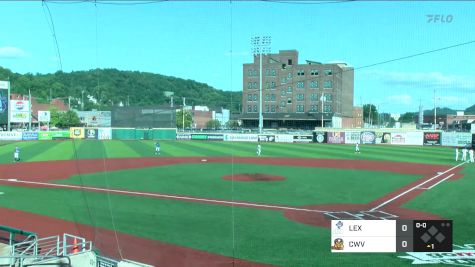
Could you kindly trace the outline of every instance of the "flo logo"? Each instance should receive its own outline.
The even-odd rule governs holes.
[[[464,245],[453,245],[453,252],[432,252],[428,253],[416,252],[409,252],[407,256],[398,256],[401,258],[409,260],[412,260],[412,264],[416,265],[423,264],[443,264],[457,266],[475,266],[475,244],[466,244]]]

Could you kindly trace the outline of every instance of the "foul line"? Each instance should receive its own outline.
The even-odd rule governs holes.
[[[8,179],[0,179],[0,181],[11,183],[19,183],[61,188],[75,189],[93,191],[98,191],[131,195],[144,196],[167,199],[184,200],[199,202],[203,202],[215,204],[224,204],[240,206],[249,207],[255,207],[264,208],[285,210],[300,211],[322,213],[329,212],[326,211],[310,209],[271,205],[253,203],[232,201],[218,200],[203,198],[192,197],[164,194],[141,192],[133,191],[129,191],[114,189],[109,189],[92,187],[71,185],[58,184],[39,182],[27,181]]]
[[[374,211],[401,197],[402,196],[412,191],[429,182],[437,178],[442,175],[446,174],[448,172],[452,171],[452,170],[457,168],[466,163],[464,162],[463,162],[459,164],[441,173],[440,173],[433,177],[413,187],[394,197],[386,201],[371,209],[370,211]]]
[[[432,188],[446,180],[451,178],[454,174],[450,174],[450,175],[443,179],[431,186],[427,188],[419,188],[417,189],[429,190],[427,189],[432,189]]]

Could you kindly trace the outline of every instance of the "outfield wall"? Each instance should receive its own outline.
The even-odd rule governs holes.
[[[451,146],[449,147],[472,145],[472,140],[475,140],[475,134],[468,133],[429,131],[390,131],[386,130],[368,130],[358,131],[356,130],[314,131],[312,135],[296,134],[256,134],[234,133],[176,133],[176,140],[185,141],[199,140],[204,141],[220,141],[243,142],[269,142],[292,143],[310,143],[333,144],[360,144],[371,145],[375,144],[425,146]]]

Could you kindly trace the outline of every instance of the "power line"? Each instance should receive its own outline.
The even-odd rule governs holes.
[[[43,11],[45,6],[47,10],[49,15],[49,22],[47,18],[47,21],[49,26],[53,37],[56,48],[57,55],[59,60],[59,65],[61,72],[63,69],[62,64],[62,60],[58,43],[55,31],[54,22],[49,8],[45,0],[42,1]],[[50,21],[51,23],[51,24],[49,23]],[[45,15],[46,17],[46,14]]]

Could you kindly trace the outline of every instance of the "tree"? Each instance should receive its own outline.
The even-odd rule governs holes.
[[[185,123],[185,128],[191,128],[192,121],[192,115],[189,111],[185,111],[184,114],[184,119],[182,110],[178,110],[176,116],[176,125],[179,129],[183,128],[183,118]]]
[[[363,106],[363,121],[372,125],[377,123],[378,117],[378,112],[376,106],[372,104],[366,104],[364,105]]]
[[[412,112],[407,112],[403,114],[402,114],[399,119],[399,122],[404,123],[410,123],[415,122],[416,113]]]
[[[211,120],[206,123],[206,128],[209,129],[216,129],[214,130],[221,128],[221,124],[219,120]]]
[[[50,126],[53,127],[57,126],[60,120],[60,113],[57,108],[52,108],[48,111],[50,111]]]
[[[79,118],[76,112],[70,110],[68,111],[59,113],[59,120],[56,126],[60,128],[67,128],[72,127],[81,126],[81,123]]]
[[[238,126],[240,126],[238,121],[236,120],[230,120],[226,123],[226,127],[230,129],[236,129],[240,127]]]

